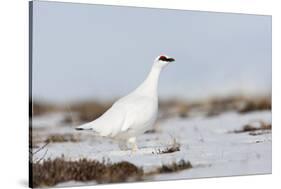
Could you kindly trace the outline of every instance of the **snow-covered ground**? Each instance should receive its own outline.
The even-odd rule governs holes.
[[[147,180],[160,180],[209,177],[238,175],[271,173],[272,167],[272,137],[271,130],[261,131],[256,135],[251,135],[247,132],[235,133],[233,131],[242,129],[244,125],[249,124],[257,125],[257,121],[261,121],[271,124],[271,111],[259,111],[243,114],[239,114],[235,112],[228,112],[212,117],[200,116],[189,118],[179,118],[175,117],[158,123],[158,128],[157,132],[144,134],[138,138],[139,151],[134,152],[128,151],[120,151],[117,142],[109,139],[96,137],[90,131],[78,131],[74,130],[75,125],[66,124],[62,122],[64,114],[49,114],[33,118],[33,145],[39,147],[44,145],[46,139],[51,135],[72,135],[76,141],[70,142],[51,142],[42,150],[34,155],[34,159],[38,159],[44,156],[44,159],[53,158],[64,156],[64,158],[74,160],[81,158],[93,159],[102,161],[104,159],[113,162],[128,161],[143,168],[146,173],[164,164],[168,164],[182,160],[190,161],[193,167],[189,169],[177,172],[166,174],[160,174],[149,177]],[[172,153],[158,154],[157,152],[172,145],[175,139],[180,145],[180,150]],[[62,182],[59,186],[63,186]]]

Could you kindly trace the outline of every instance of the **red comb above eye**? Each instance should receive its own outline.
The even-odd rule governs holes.
[[[167,57],[162,55],[163,56],[160,56],[158,60],[166,61],[167,59]]]

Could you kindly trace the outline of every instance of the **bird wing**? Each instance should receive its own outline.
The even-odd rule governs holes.
[[[125,132],[131,128],[135,127],[137,125],[141,125],[148,121],[146,119],[148,113],[149,115],[151,110],[150,106],[151,104],[151,99],[135,96],[128,96],[120,99],[113,104],[111,108],[106,111],[102,116],[95,120],[91,122],[85,124],[77,128],[86,129],[91,129],[98,133],[101,136],[114,137],[119,134]]]
[[[100,136],[104,136],[113,137],[120,132],[122,126],[125,120],[126,114],[125,109],[120,106],[113,104],[113,106],[109,109],[100,117],[92,122],[92,128],[95,132],[99,133]]]

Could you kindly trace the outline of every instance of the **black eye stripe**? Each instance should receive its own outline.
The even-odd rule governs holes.
[[[168,58],[164,56],[160,56],[158,60],[170,62],[176,61],[172,58]]]

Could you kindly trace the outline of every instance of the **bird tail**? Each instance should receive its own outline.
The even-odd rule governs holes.
[[[93,128],[91,124],[90,123],[86,123],[86,124],[81,125],[75,128],[77,130],[93,130]]]

